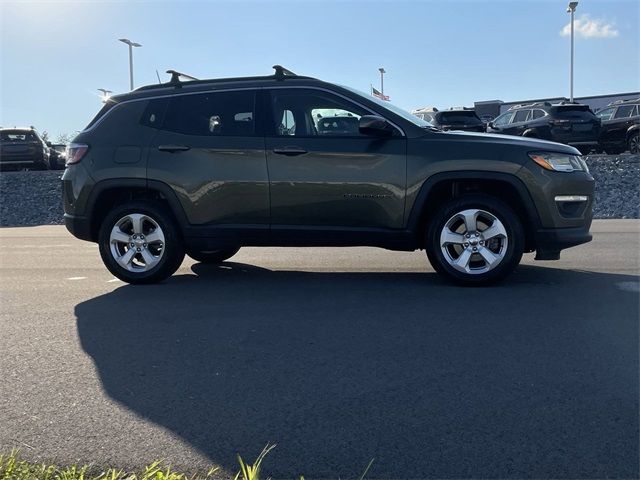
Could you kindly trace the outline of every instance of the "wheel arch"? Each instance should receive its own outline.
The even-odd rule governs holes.
[[[131,178],[121,178],[104,180],[97,183],[93,187],[87,203],[87,210],[90,221],[89,230],[92,241],[97,241],[100,225],[111,207],[118,205],[126,201],[145,200],[157,201],[164,204],[177,223],[181,230],[188,222],[186,215],[175,193],[170,186],[162,182]]]
[[[472,171],[438,173],[430,177],[423,183],[411,209],[407,222],[407,228],[415,233],[418,246],[423,247],[425,243],[425,234],[427,222],[442,203],[466,194],[484,194],[506,202],[516,213],[521,220],[525,231],[525,251],[535,251],[535,232],[541,225],[540,218],[532,198],[524,183],[514,175],[498,172]]]

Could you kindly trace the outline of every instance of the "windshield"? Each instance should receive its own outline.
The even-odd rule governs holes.
[[[351,92],[367,99],[379,105],[419,127],[429,127],[434,125],[412,114],[405,110],[390,103],[390,102],[381,100],[376,97],[346,86],[341,86]]]

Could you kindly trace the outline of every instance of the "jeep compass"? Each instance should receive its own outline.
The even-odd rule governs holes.
[[[578,151],[570,146],[530,138],[441,130],[399,108],[353,89],[295,74],[277,65],[273,76],[196,80],[173,71],[171,81],[110,98],[101,111],[68,147],[66,169],[62,178],[66,228],[76,237],[97,243],[103,261],[112,274],[128,283],[153,283],[167,278],[179,268],[185,253],[197,261],[215,263],[231,258],[242,246],[371,246],[408,251],[423,249],[437,272],[460,284],[486,284],[503,278],[517,266],[524,252],[536,252],[536,260],[556,260],[562,249],[590,241],[594,181]]]

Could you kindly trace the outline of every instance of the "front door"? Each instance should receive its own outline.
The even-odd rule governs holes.
[[[267,131],[265,143],[270,180],[272,230],[282,226],[380,228],[399,228],[403,227],[406,184],[406,139],[399,130],[391,137],[378,137],[361,134],[358,128],[359,117],[373,113],[339,95],[324,90],[309,88],[273,88],[265,92]]]

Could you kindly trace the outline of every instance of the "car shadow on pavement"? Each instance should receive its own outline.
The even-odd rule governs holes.
[[[376,458],[367,478],[536,477],[574,478],[633,477],[638,471],[638,277],[528,266],[521,266],[505,285],[489,288],[462,288],[448,285],[431,273],[311,273],[296,271],[272,271],[229,261],[219,266],[193,265],[194,275],[179,275],[158,286],[125,286],[77,305],[75,310],[81,347],[92,357],[106,393],[138,415],[169,430],[225,468],[234,471],[238,452],[251,459],[268,441],[279,444],[264,464],[265,473],[277,478],[303,474],[308,478],[357,476],[372,458]]]

